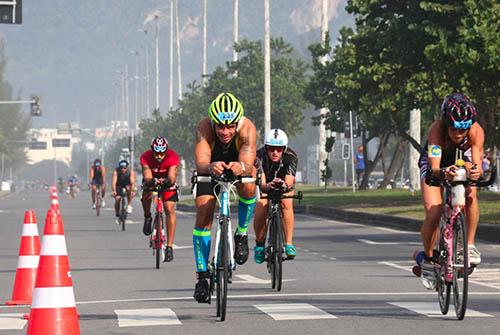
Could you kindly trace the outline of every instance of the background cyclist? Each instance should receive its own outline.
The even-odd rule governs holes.
[[[176,223],[175,204],[178,200],[177,188],[176,183],[177,171],[179,163],[179,157],[175,151],[169,149],[168,142],[166,138],[162,136],[156,136],[151,143],[151,148],[143,153],[140,158],[142,168],[143,184],[146,189],[155,185],[161,185],[161,190],[163,197],[163,203],[166,220],[167,238],[167,246],[165,252],[165,261],[169,262],[173,260],[173,246],[176,227]],[[142,203],[144,214],[143,234],[150,235],[152,231],[151,205],[152,201],[152,192],[147,190],[142,192]]]
[[[221,93],[212,102],[208,112],[209,116],[200,121],[197,128],[197,137],[195,147],[195,159],[197,172],[201,175],[215,174],[220,176],[226,168],[230,170],[236,175],[250,175],[255,177],[256,172],[253,166],[256,155],[256,129],[253,123],[243,116],[244,112],[241,102],[232,93]],[[201,183],[196,186],[195,192],[196,198],[196,221],[193,233],[193,240],[195,260],[198,281],[196,282],[194,297],[200,303],[208,302],[209,292],[207,265],[210,252],[211,232],[210,234],[215,205],[214,184]],[[245,263],[248,258],[248,247],[247,230],[254,211],[256,199],[256,184],[237,184],[239,196],[238,213],[238,226],[235,233],[235,262],[241,265]]]
[[[482,128],[476,121],[477,111],[467,96],[461,93],[452,93],[444,98],[441,108],[441,119],[436,121],[432,124],[428,133],[427,140],[419,160],[422,194],[425,212],[425,218],[421,228],[421,235],[423,243],[424,251],[417,255],[417,262],[421,267],[421,277],[423,285],[429,289],[434,289],[436,284],[436,276],[432,259],[434,247],[438,237],[438,231],[442,205],[442,188],[434,186],[434,178],[444,177],[451,180],[456,174],[454,165],[456,148],[463,152],[463,158],[466,162],[465,166],[470,180],[477,180],[482,174],[481,162],[483,155],[484,133]],[[466,187],[466,207],[465,207],[469,256],[470,263],[478,265],[481,261],[481,256],[475,245],[475,235],[479,219],[479,209],[477,197],[477,191],[475,187]]]
[[[89,185],[91,185],[91,189],[92,209],[95,209],[96,205],[95,204],[95,198],[97,185],[101,185],[101,207],[105,207],[105,203],[104,199],[106,187],[106,168],[102,164],[101,160],[98,158],[94,160],[93,164],[90,168],[89,175]]]
[[[256,164],[261,174],[261,190],[267,194],[270,190],[282,188],[286,191],[285,195],[294,195],[292,190],[294,186],[298,160],[296,153],[288,146],[288,138],[285,132],[280,129],[271,129],[266,137],[264,146],[257,151],[257,157]],[[267,227],[268,199],[260,199],[257,203],[255,210],[254,228],[256,237],[256,246],[254,250],[254,256],[255,262],[259,264],[264,262],[265,256],[265,242]],[[296,255],[296,249],[293,244],[294,220],[293,199],[282,199],[281,202],[283,227],[285,236],[285,251],[288,259],[293,259]]]
[[[127,196],[127,213],[132,213],[132,208],[131,204],[132,200],[135,195],[136,179],[136,175],[134,169],[130,168],[127,160],[120,160],[117,167],[113,172],[112,181],[112,194],[115,199],[115,209],[116,223],[120,225],[120,205],[121,197]],[[123,189],[126,189],[126,194],[122,193]]]

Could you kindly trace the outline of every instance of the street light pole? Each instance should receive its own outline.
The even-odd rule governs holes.
[[[149,47],[148,30],[146,29],[139,29],[138,31],[144,32],[146,41],[145,46],[145,53],[146,75],[145,77],[146,81],[146,109],[145,118],[149,117],[151,112],[150,107],[150,85],[149,54]]]
[[[139,52],[135,50],[132,50],[131,53],[133,53],[135,57],[135,74],[134,78],[135,84],[135,93],[134,120],[134,124],[133,129],[137,131],[138,125],[138,117],[139,103],[138,105],[139,99],[139,90],[138,92],[139,84],[139,77],[140,79],[139,70]]]
[[[271,127],[271,87],[270,64],[270,21],[269,4],[269,0],[264,0],[264,101],[264,133],[266,134],[270,131]]]

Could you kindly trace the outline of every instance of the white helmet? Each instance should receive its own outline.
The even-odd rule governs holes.
[[[265,145],[274,146],[284,146],[286,150],[286,148],[288,144],[288,138],[286,134],[283,130],[276,128],[270,130],[265,139]]]

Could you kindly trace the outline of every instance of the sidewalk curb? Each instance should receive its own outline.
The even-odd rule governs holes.
[[[380,214],[367,213],[320,206],[308,205],[294,205],[295,213],[308,214],[324,218],[333,219],[345,222],[366,224],[367,225],[374,225],[411,231],[419,232],[422,221],[417,219]],[[476,238],[491,242],[500,243],[500,225],[484,223],[480,223],[476,233]],[[178,204],[177,208],[184,211],[195,212],[195,207],[191,205]],[[233,210],[236,210],[236,205]]]

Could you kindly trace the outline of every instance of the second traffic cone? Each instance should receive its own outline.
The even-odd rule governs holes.
[[[33,289],[35,284],[40,252],[40,241],[35,214],[33,210],[29,210],[25,212],[22,234],[16,273],[12,298],[12,300],[6,302],[7,305],[31,304]]]
[[[27,333],[29,335],[80,335],[80,330],[79,323],[73,289],[70,269],[65,240],[63,223],[59,212],[49,208],[46,218],[38,271],[34,289]]]

